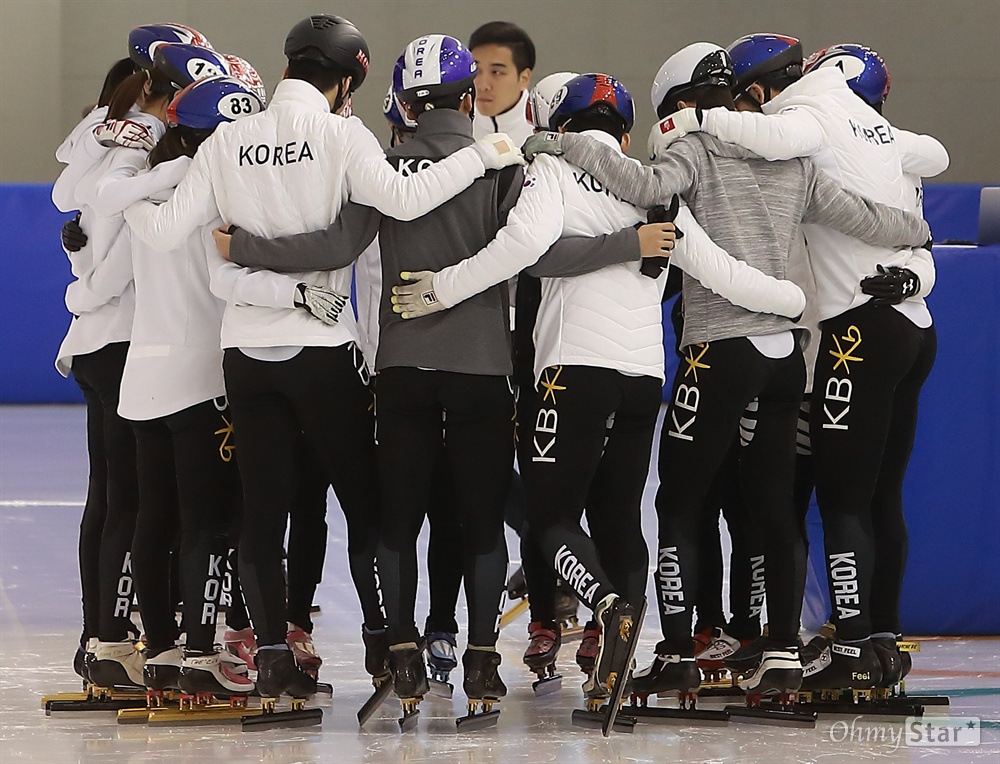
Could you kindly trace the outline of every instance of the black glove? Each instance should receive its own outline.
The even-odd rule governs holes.
[[[79,224],[80,214],[78,213],[75,218],[68,220],[61,229],[62,246],[69,252],[78,252],[87,244],[88,238]]]
[[[872,296],[871,302],[876,306],[897,305],[906,299],[915,295],[919,289],[920,284],[918,276],[909,269],[892,266],[888,268],[878,264],[878,275],[864,278],[860,283],[863,294]]]
[[[661,205],[657,205],[649,209],[647,215],[647,223],[662,223],[674,221],[679,209],[679,197],[674,195],[668,208]],[[669,261],[667,257],[649,257],[643,258],[640,268],[642,274],[653,279],[657,278],[668,265]],[[676,239],[683,239],[683,231],[676,229]]]

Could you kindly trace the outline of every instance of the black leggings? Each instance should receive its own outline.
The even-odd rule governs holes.
[[[392,644],[417,641],[418,633],[413,619],[417,584],[416,540],[429,506],[440,499],[442,478],[435,473],[440,461],[447,471],[445,493],[453,512],[453,522],[461,525],[465,588],[469,611],[469,644],[484,646],[495,645],[507,564],[507,551],[502,531],[504,506],[513,460],[513,399],[507,378],[393,367],[379,372],[377,387],[379,458],[382,494],[385,511],[378,557]],[[446,415],[442,434],[442,410]]]
[[[547,563],[592,611],[608,594],[617,593],[634,603],[645,594],[648,554],[641,530],[641,498],[647,476],[654,429],[661,400],[661,380],[649,376],[631,377],[611,369],[580,366],[558,366],[545,369],[534,396],[534,415],[521,427],[520,462],[528,499],[528,518],[522,538],[537,544]],[[579,522],[585,505],[591,537],[584,533]]]
[[[122,641],[135,629],[130,619],[133,588],[130,553],[139,501],[136,471],[136,442],[130,423],[118,415],[119,390],[129,343],[112,343],[97,351],[73,358],[72,373],[86,400],[89,473],[87,497],[80,527],[79,558],[84,620],[82,642],[93,636],[105,641]]]
[[[212,651],[228,551],[228,531],[234,513],[239,511],[241,495],[230,414],[224,398],[197,404],[174,414],[151,420],[133,422],[138,448],[140,508],[135,530],[133,569],[146,640],[152,655],[172,647],[178,634],[170,588],[170,540],[180,534],[179,560],[186,649],[202,652]]]
[[[935,327],[920,329],[895,309],[865,304],[824,322],[811,405],[811,438],[817,499],[823,522],[832,607],[840,638],[850,641],[865,639],[872,633],[899,633],[899,603],[907,552],[907,535],[902,506],[902,485],[915,436],[919,392],[933,365],[937,347]]]
[[[758,531],[750,520],[743,497],[739,477],[739,441],[734,441],[712,483],[701,521],[698,586],[695,606],[697,617],[695,631],[725,626],[729,635],[742,640],[753,639],[760,635],[760,615],[764,600],[764,557]],[[730,588],[729,605],[732,617],[727,626],[722,603],[723,566],[719,520],[720,509],[726,521],[731,543],[730,560]]]
[[[700,519],[712,481],[739,431],[740,419],[751,400],[758,398],[757,420],[752,440],[739,451],[740,482],[751,521],[759,528],[764,544],[766,586],[771,638],[776,643],[796,644],[805,576],[804,541],[791,504],[796,418],[804,384],[804,365],[799,347],[782,360],[765,357],[744,337],[685,347],[685,358],[678,369],[661,436],[658,468],[660,483],[656,498],[659,532],[658,559],[656,575],[663,642],[656,649],[661,653],[692,655],[691,608],[698,589]]]
[[[385,626],[374,563],[381,509],[377,489],[372,398],[360,353],[353,344],[335,347],[306,347],[288,361],[273,362],[254,360],[237,349],[225,350],[224,367],[227,390],[233,415],[244,494],[244,518],[239,554],[240,577],[259,646],[285,643],[287,608],[284,577],[281,568],[284,535],[296,494],[299,471],[297,445],[303,433],[316,454],[344,512],[347,523],[349,567],[360,601],[365,626],[373,631]]]
[[[327,494],[330,483],[324,472],[322,464],[304,436],[299,439],[297,460],[299,471],[297,488],[290,512],[286,565],[287,573],[287,620],[311,634],[313,627],[310,612],[316,590],[321,581],[327,546]]]

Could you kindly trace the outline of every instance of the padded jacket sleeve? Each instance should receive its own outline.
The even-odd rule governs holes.
[[[707,110],[702,117],[702,131],[713,135],[723,141],[737,144],[767,160],[778,160],[811,156],[819,152],[825,141],[823,130],[818,121],[804,108],[793,106],[771,115],[753,112],[730,111],[722,107]]]

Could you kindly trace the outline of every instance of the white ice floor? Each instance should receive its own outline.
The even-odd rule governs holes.
[[[335,685],[334,697],[317,700],[325,712],[322,727],[244,733],[232,726],[161,728],[118,726],[112,716],[45,716],[39,706],[40,695],[79,688],[69,664],[78,637],[80,613],[76,560],[77,529],[86,483],[84,413],[81,407],[0,407],[0,762],[83,762],[118,763],[256,761],[280,763],[307,762],[531,762],[764,762],[963,761],[1000,762],[1000,639],[924,640],[907,690],[951,694],[951,716],[979,716],[985,723],[979,748],[917,748],[898,741],[904,725],[878,717],[822,717],[814,731],[732,723],[726,729],[691,726],[637,726],[635,732],[602,739],[599,732],[573,728],[569,716],[581,699],[572,643],[564,651],[562,666],[566,678],[560,693],[535,699],[530,687],[532,676],[521,665],[526,616],[501,634],[502,674],[510,690],[496,729],[456,735],[452,719],[464,711],[460,690],[452,704],[433,699],[422,703],[419,730],[400,736],[395,725],[396,704],[385,704],[383,714],[359,732],[355,715],[371,688],[360,666],[359,613],[347,574],[343,523],[335,504],[331,502],[329,549],[324,581],[317,595],[316,642],[325,660],[321,677]],[[655,642],[655,616],[650,616],[638,656],[644,662]],[[648,540],[655,538],[650,485],[645,523]],[[704,707],[720,707],[725,701],[704,699]],[[460,687],[460,671],[452,676]]]

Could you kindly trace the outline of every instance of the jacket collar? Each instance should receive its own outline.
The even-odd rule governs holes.
[[[314,85],[301,80],[283,79],[276,87],[270,100],[269,107],[278,104],[291,103],[298,104],[311,111],[330,113],[330,105],[326,98]]]
[[[823,67],[810,72],[789,86],[767,103],[762,106],[762,111],[766,114],[774,114],[800,98],[807,98],[840,89],[848,89],[844,74],[835,67]]]
[[[597,141],[614,149],[617,153],[622,154],[620,142],[611,135],[603,130],[584,130],[581,134],[589,137]]]
[[[453,109],[437,109],[425,112],[418,117],[418,125],[417,134],[440,133],[451,133],[471,138],[473,133],[473,121],[469,116]]]

